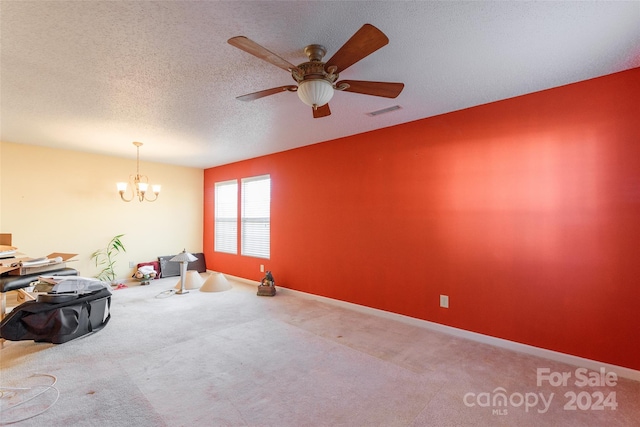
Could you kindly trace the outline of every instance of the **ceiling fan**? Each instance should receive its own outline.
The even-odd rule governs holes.
[[[336,90],[390,98],[395,98],[400,94],[404,87],[403,83],[346,80],[336,82],[339,77],[339,73],[345,71],[349,67],[387,44],[389,40],[385,34],[371,24],[364,24],[327,62],[321,62],[326,52],[325,46],[314,44],[305,47],[304,51],[310,60],[296,66],[244,36],[233,37],[228,40],[229,44],[287,71],[290,72],[297,85],[287,85],[260,91],[240,96],[235,99],[243,101],[250,101],[285,91],[296,92],[301,100],[312,108],[314,118],[326,117],[331,114],[328,103]]]

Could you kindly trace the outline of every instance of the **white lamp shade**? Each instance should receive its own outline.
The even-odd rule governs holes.
[[[202,285],[204,280],[198,272],[194,270],[190,270],[186,272],[184,279],[184,288],[187,290],[199,289]],[[180,289],[181,287],[181,279],[176,284],[175,288]]]
[[[141,182],[139,184],[138,182],[138,187],[141,192],[146,192],[149,184]]]
[[[118,182],[117,185],[117,190],[120,192],[122,192],[126,191],[127,187],[127,183],[125,182]]]
[[[161,191],[161,185],[152,185],[152,191],[157,194],[158,193]]]
[[[184,251],[182,252],[170,259],[170,261],[175,262],[192,262],[199,259],[190,253],[186,252],[186,250],[182,250]]]
[[[328,81],[321,79],[304,80],[298,85],[297,93],[301,101],[312,107],[320,107],[328,103],[332,98],[334,91],[332,85]]]
[[[230,283],[222,273],[215,272],[208,277],[200,288],[200,292],[220,292],[228,290],[232,288]]]

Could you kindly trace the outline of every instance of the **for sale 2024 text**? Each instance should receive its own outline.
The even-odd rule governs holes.
[[[541,386],[547,383],[554,387],[565,387],[569,385],[571,379],[573,385],[580,388],[587,387],[616,387],[618,379],[616,372],[607,372],[606,369],[601,367],[599,371],[590,371],[585,368],[577,368],[573,373],[569,371],[562,372],[552,371],[548,368],[537,368],[537,386]],[[590,393],[586,390],[577,392],[573,391],[568,391],[563,395],[566,399],[564,407],[565,410],[604,410],[606,409],[615,410],[617,406],[616,391],[611,391],[606,394],[599,390],[594,391]]]
[[[615,391],[606,391],[605,387],[611,388],[617,385],[618,378],[616,373],[606,371],[604,367],[597,371],[591,371],[585,368],[578,368],[573,371],[552,371],[548,368],[537,368],[536,375],[536,383],[539,388],[548,385],[552,387],[578,387],[578,391],[568,391],[564,393],[564,410],[580,411],[593,411],[616,410],[618,404]],[[539,413],[545,413],[549,410],[556,393],[552,392],[547,395],[542,392],[518,392],[508,393],[504,387],[498,387],[491,392],[466,393],[463,398],[464,404],[468,407],[475,407],[490,408],[493,415],[507,415],[509,407],[514,408],[523,407],[526,413],[533,410]],[[586,386],[590,391],[585,390]]]

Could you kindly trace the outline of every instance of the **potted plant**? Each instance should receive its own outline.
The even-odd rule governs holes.
[[[100,280],[112,283],[116,278],[114,268],[116,260],[115,258],[118,253],[127,251],[121,240],[124,235],[123,233],[112,238],[105,248],[97,250],[91,255],[91,260],[94,260],[96,267],[103,266],[102,270],[94,277]]]

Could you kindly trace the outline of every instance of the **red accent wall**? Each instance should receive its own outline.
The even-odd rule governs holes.
[[[272,271],[277,285],[423,319],[496,337],[640,370],[640,67],[620,73],[366,133],[205,170],[204,248],[208,268],[257,281],[261,279],[260,264]],[[272,241],[270,261],[213,252],[214,182],[269,173],[272,180]],[[439,294],[449,295],[450,309],[439,308]]]

